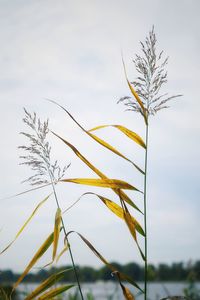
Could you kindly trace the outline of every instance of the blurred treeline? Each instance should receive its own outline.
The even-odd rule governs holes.
[[[173,263],[170,265],[164,264],[160,264],[157,266],[150,264],[148,268],[148,273],[149,281],[184,281],[188,279],[192,274],[192,278],[197,281],[200,281],[200,261],[196,261],[195,263],[186,263],[188,264],[182,262],[178,263]],[[79,275],[81,282],[94,282],[100,280],[104,281],[111,280],[115,280],[115,277],[113,277],[110,270],[106,267],[102,267],[98,269],[92,268],[94,267],[85,266],[83,267],[77,267]],[[133,262],[123,265],[114,262],[113,264],[119,271],[124,273],[128,275],[132,278],[137,281],[142,281],[144,277],[144,269],[138,264]],[[50,276],[50,275],[62,270],[71,268],[69,266],[65,266],[57,268],[53,267],[49,269],[42,269],[35,273],[30,273],[25,277],[24,282],[40,282]],[[0,270],[0,283],[10,283],[15,282],[20,275],[10,270]],[[71,271],[66,272],[65,277],[63,281],[71,282],[75,282],[74,273],[71,269]]]

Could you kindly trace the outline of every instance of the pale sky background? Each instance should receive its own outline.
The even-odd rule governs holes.
[[[124,111],[124,106],[115,104],[120,97],[129,94],[123,71],[121,59],[121,48],[123,51],[129,77],[132,81],[136,75],[132,61],[134,54],[140,50],[139,41],[144,39],[154,23],[157,36],[159,50],[163,49],[170,58],[168,68],[169,81],[163,90],[172,94],[184,94],[181,99],[171,102],[170,109],[162,111],[151,120],[150,125],[148,196],[148,215],[149,261],[156,264],[163,261],[167,263],[200,259],[199,253],[200,247],[199,214],[200,210],[199,197],[200,144],[199,103],[199,55],[200,51],[199,34],[199,21],[200,4],[199,0],[138,1],[134,0],[101,1],[93,0],[54,1],[48,0],[25,1],[25,0],[6,1],[0,0],[0,101],[1,105],[0,118],[0,138],[1,142],[0,155],[0,199],[30,188],[27,184],[23,186],[20,182],[32,173],[25,167],[18,165],[20,152],[16,147],[26,142],[19,132],[25,129],[22,119],[24,106],[31,112],[36,111],[41,118],[49,118],[51,128],[74,144],[89,160],[111,178],[123,179],[142,188],[142,178],[129,163],[105,150],[87,137],[69,118],[65,113],[51,103],[46,102],[44,98],[54,99],[67,108],[84,127],[89,128],[102,124],[121,124],[144,136],[144,123],[138,114]],[[108,260],[123,263],[133,261],[142,264],[140,257],[124,223],[113,215],[93,195],[84,198],[63,217],[68,230],[75,230],[83,234]],[[0,269],[11,268],[17,271],[22,271],[47,235],[52,231],[56,206],[52,197],[38,212],[23,234],[7,252],[0,257]],[[2,249],[11,241],[23,223],[37,204],[49,193],[49,188],[14,198],[0,201],[0,244]],[[65,177],[97,177],[67,147],[51,135],[52,153],[62,164],[72,164]],[[142,164],[143,150],[112,128],[98,133],[136,163]],[[74,202],[84,191],[95,191],[112,199],[118,201],[114,193],[105,189],[98,189],[70,184],[64,184],[57,189],[62,208],[64,209]],[[77,264],[84,265],[100,266],[101,263],[77,236],[71,236],[70,240]],[[137,204],[142,209],[142,199],[137,193],[129,192]],[[50,261],[49,251],[38,267]],[[63,257],[59,264],[70,264],[69,257]],[[142,222],[141,218],[133,209],[131,213]]]

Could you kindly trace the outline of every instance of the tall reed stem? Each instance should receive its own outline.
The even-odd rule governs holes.
[[[70,244],[69,243],[68,236],[67,238],[67,233],[64,222],[62,217],[61,216],[61,221],[65,237],[69,247],[69,251],[71,260],[73,267],[74,272],[80,295],[82,300],[84,300],[84,299],[80,283],[76,267],[74,260],[73,255]],[[52,176],[51,172],[49,169],[49,174],[53,191],[56,203],[58,208],[60,208],[60,206],[57,195],[54,182]]]
[[[147,170],[148,152],[148,134],[149,132],[148,123],[147,121],[146,130],[146,142],[145,161],[145,167],[144,186],[144,221],[145,239],[145,262],[144,283],[144,300],[147,300],[147,292],[148,274],[148,249],[147,228]]]

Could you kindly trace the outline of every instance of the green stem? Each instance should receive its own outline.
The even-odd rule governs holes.
[[[145,264],[144,281],[144,300],[147,300],[147,288],[148,276],[147,272],[148,264],[148,250],[147,245],[148,247],[147,232],[147,195],[147,169],[148,151],[148,124],[147,122],[146,129],[146,143],[145,160],[145,168],[144,185],[144,222],[145,240]]]
[[[76,280],[78,287],[81,298],[81,300],[85,300],[84,299],[80,283],[77,270],[75,264],[71,248],[67,235],[67,234],[64,222],[62,217],[61,216],[61,221],[64,233],[67,243],[69,247],[69,251],[71,260],[73,267],[74,272],[76,279]],[[54,195],[56,202],[58,208],[60,208],[59,202],[58,199],[55,188],[55,185],[50,171],[49,169],[49,174],[51,181],[51,183]]]

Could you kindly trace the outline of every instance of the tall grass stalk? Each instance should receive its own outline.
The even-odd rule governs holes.
[[[56,191],[55,184],[58,181],[62,179],[67,169],[71,165],[65,166],[62,170],[56,160],[52,165],[50,156],[51,148],[48,143],[46,139],[47,135],[49,131],[48,125],[48,120],[43,123],[37,117],[35,112],[32,116],[26,109],[24,109],[25,113],[24,123],[28,125],[35,134],[20,132],[30,140],[30,146],[22,146],[18,147],[29,153],[29,154],[20,157],[24,160],[23,164],[30,166],[36,173],[24,181],[28,181],[33,185],[39,186],[38,185],[50,183],[52,188],[56,204],[58,209],[60,209],[60,206]],[[69,252],[74,272],[80,295],[82,300],[84,299],[78,275],[72,251],[69,242],[65,225],[61,215],[61,222],[65,237],[67,243],[69,248]]]
[[[146,142],[145,157],[144,192],[144,224],[145,238],[144,245],[145,249],[144,276],[144,299],[147,300],[148,269],[148,232],[147,219],[148,215],[147,208],[147,195],[148,155],[149,133],[149,117],[154,115],[161,110],[169,107],[167,102],[182,95],[178,95],[168,96],[167,92],[161,95],[160,91],[162,87],[167,81],[167,75],[166,66],[168,62],[168,57],[163,58],[163,51],[157,54],[156,44],[157,40],[153,26],[144,42],[140,42],[142,53],[141,55],[136,54],[133,60],[138,77],[133,82],[129,82],[125,68],[125,74],[132,96],[123,96],[118,102],[123,102],[127,108],[126,110],[136,112],[142,115],[145,125],[145,138]]]
[[[69,252],[73,268],[75,276],[79,291],[80,295],[82,300],[84,300],[83,294],[82,291],[78,274],[75,263],[72,251],[71,246],[69,242],[65,225],[62,217],[61,216],[61,220],[64,233],[65,237],[66,240],[69,248]],[[60,207],[56,191],[55,187],[55,183],[54,183],[52,178],[50,174],[51,182],[51,183],[55,199],[56,203],[58,208],[61,208]]]
[[[145,300],[147,299],[147,291],[148,273],[148,263],[147,265],[148,259],[148,242],[147,223],[147,173],[148,155],[148,142],[149,128],[148,123],[147,121],[146,128],[146,141],[145,160],[145,166],[144,185],[144,222],[145,240],[145,273],[144,288],[144,292]]]

